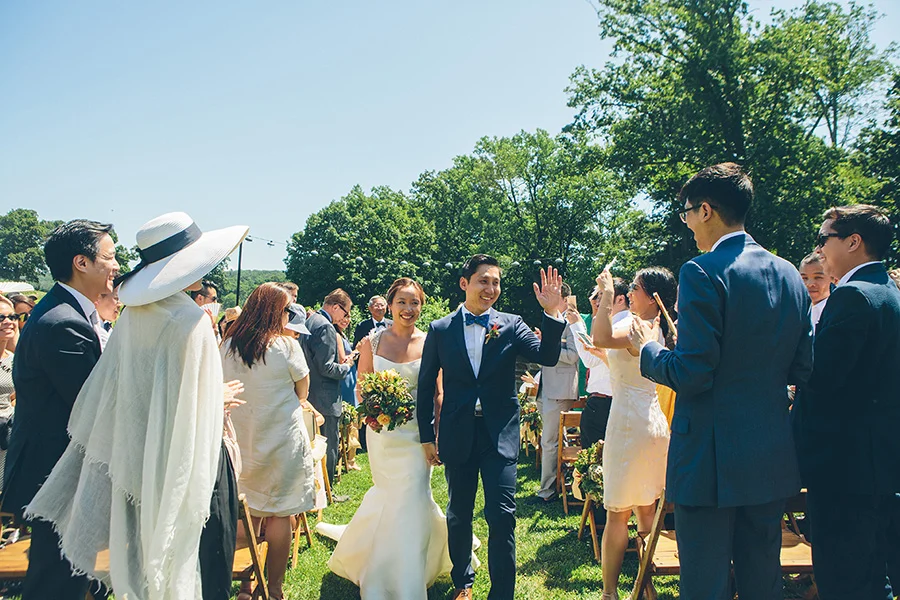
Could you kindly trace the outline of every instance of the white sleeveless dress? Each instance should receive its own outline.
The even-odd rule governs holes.
[[[655,383],[643,377],[640,372],[640,358],[631,355],[626,349],[610,349],[608,353],[613,396],[602,459],[603,471],[603,504],[607,510],[617,512],[627,511],[639,506],[647,506],[659,498],[665,485],[666,465],[670,434],[666,418],[659,405]],[[615,329],[630,327],[631,319],[624,319]]]
[[[336,574],[357,584],[362,600],[423,600],[427,598],[427,589],[440,574],[449,573],[451,567],[447,543],[447,528],[444,514],[433,499],[431,491],[431,467],[427,464],[419,438],[417,422],[414,416],[411,421],[392,431],[384,430],[380,433],[367,432],[368,455],[374,484],[368,491],[349,524],[345,526],[320,523],[315,527],[319,533],[339,541],[327,565]],[[415,399],[420,360],[407,363],[395,363],[375,354],[373,367],[377,371],[394,369],[409,381],[412,395]],[[373,344],[373,355],[377,350],[377,335],[371,337]]]

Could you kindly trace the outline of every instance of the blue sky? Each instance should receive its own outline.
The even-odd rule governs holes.
[[[555,133],[572,118],[564,89],[576,65],[601,66],[607,58],[612,44],[599,38],[595,13],[585,0],[477,0],[383,2],[154,3],[150,2],[3,2],[0,11],[0,214],[17,207],[35,208],[43,219],[91,218],[114,223],[124,243],[131,245],[140,224],[166,211],[185,210],[205,229],[235,224],[250,225],[251,235],[283,242],[303,227],[306,217],[358,184],[367,189],[380,184],[406,190],[422,171],[446,168],[454,156],[470,152],[478,138],[543,128]],[[284,245],[245,244],[244,268],[283,268]],[[900,22],[900,5],[890,0],[878,0],[875,8],[886,14],[874,36],[880,46],[892,42]],[[755,0],[750,5],[760,19],[774,6],[792,6],[799,3]]]

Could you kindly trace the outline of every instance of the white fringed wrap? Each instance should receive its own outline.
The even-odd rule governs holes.
[[[119,598],[131,600],[192,600],[202,597],[198,562],[199,538],[207,518],[221,450],[224,394],[221,361],[208,316],[181,291],[154,303],[127,308],[117,323],[106,350],[78,396],[68,425],[72,442],[27,510],[27,517],[51,521],[60,535],[62,552],[79,571],[106,582]],[[110,573],[95,571],[96,554],[108,547],[110,551]]]

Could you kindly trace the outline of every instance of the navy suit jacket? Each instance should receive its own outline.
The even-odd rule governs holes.
[[[340,416],[342,411],[342,399],[339,386],[351,369],[351,365],[340,363],[337,344],[337,333],[327,313],[321,310],[310,315],[305,323],[311,334],[300,336],[301,345],[310,370],[309,402],[324,416]]]
[[[420,442],[435,442],[434,417],[434,400],[438,374],[442,370],[443,399],[439,423],[439,456],[447,465],[458,465],[466,462],[470,457],[475,441],[476,399],[481,399],[483,418],[492,442],[502,457],[516,461],[519,451],[519,407],[515,374],[517,356],[522,355],[529,361],[549,366],[557,363],[560,352],[560,341],[566,322],[553,320],[545,315],[541,326],[542,336],[540,341],[519,316],[491,310],[490,325],[499,324],[498,336],[485,342],[478,378],[474,374],[465,343],[462,309],[430,324],[423,351],[418,382],[417,413]]]
[[[22,508],[31,501],[69,444],[67,424],[78,393],[100,357],[101,351],[99,338],[74,297],[58,284],[35,306],[22,332],[17,347],[13,370],[13,376],[17,399],[15,415],[5,469],[3,509],[21,518]]]
[[[754,505],[785,498],[800,491],[800,480],[791,429],[787,385],[805,383],[812,366],[811,303],[796,267],[766,251],[746,234],[724,240],[715,250],[688,261],[680,270],[678,296],[678,341],[672,352],[653,341],[641,351],[642,375],[677,391],[667,469],[667,499],[681,505],[723,507]]]
[[[820,319],[814,343],[814,367],[809,382],[798,390],[792,416],[803,483],[811,488],[865,494],[900,494],[900,349],[900,292],[881,264],[865,266],[851,276],[850,280],[833,291]]]
[[[358,324],[354,331],[353,342],[354,349],[360,341],[370,333],[375,326],[373,319],[371,317],[364,320]],[[384,321],[386,327],[390,327],[393,323],[392,319],[385,318]]]

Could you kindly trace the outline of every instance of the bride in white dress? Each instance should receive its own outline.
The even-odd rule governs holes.
[[[656,503],[665,485],[666,462],[670,435],[666,418],[660,407],[655,384],[641,375],[639,355],[628,336],[633,319],[651,320],[659,316],[660,312],[652,293],[657,292],[668,311],[673,312],[677,288],[672,272],[660,267],[651,267],[638,271],[631,285],[628,296],[632,319],[624,319],[614,327],[609,316],[614,297],[613,278],[607,269],[596,278],[601,294],[597,315],[593,321],[593,341],[596,346],[609,349],[608,357],[613,395],[602,458],[603,472],[603,502],[608,515],[603,534],[601,550],[602,577],[604,585],[602,600],[618,599],[617,585],[625,550],[628,542],[628,521],[633,511],[637,516],[639,532],[650,532]],[[659,341],[667,331],[665,324]]]
[[[362,600],[422,600],[427,598],[427,589],[439,575],[450,571],[445,515],[433,500],[431,489],[431,468],[426,462],[419,439],[417,422],[414,416],[411,421],[392,431],[385,429],[380,433],[369,431],[367,437],[368,453],[374,486],[368,490],[360,506],[347,526],[318,523],[317,532],[339,541],[327,565],[334,573],[358,584]],[[359,380],[368,372],[394,369],[410,382],[411,392],[415,398],[420,360],[426,335],[414,327],[425,298],[421,286],[411,279],[401,278],[394,282],[386,296],[394,318],[394,325],[387,329],[377,329],[360,343]]]

